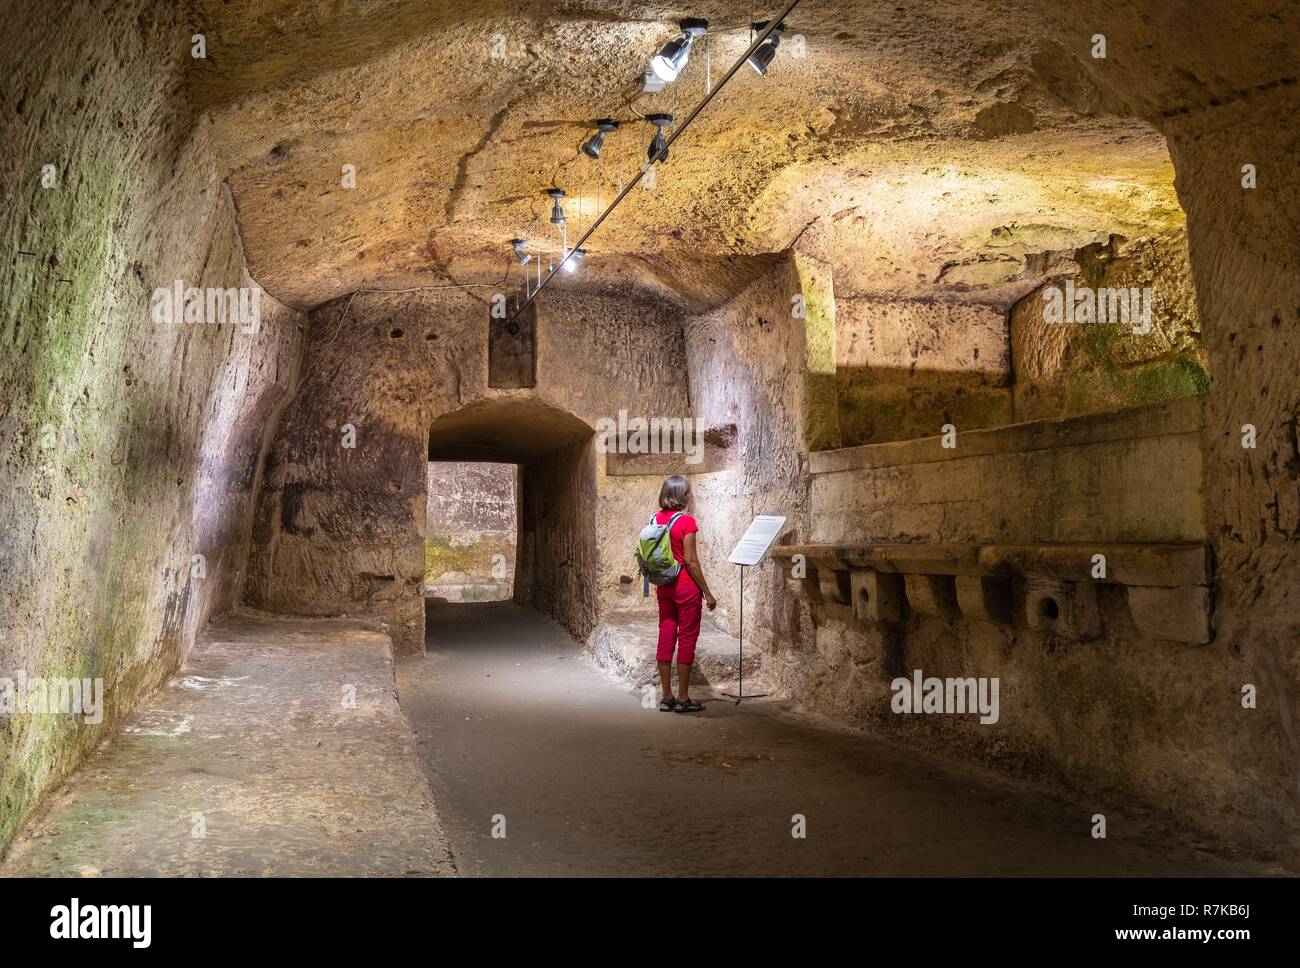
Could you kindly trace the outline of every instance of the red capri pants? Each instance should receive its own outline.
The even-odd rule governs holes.
[[[693,663],[702,617],[702,593],[684,572],[673,585],[661,586],[656,589],[659,617],[659,631],[656,658],[657,662],[672,662],[675,645],[679,664]]]

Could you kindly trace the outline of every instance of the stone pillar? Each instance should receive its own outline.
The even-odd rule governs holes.
[[[793,262],[799,290],[791,301],[791,311],[804,330],[804,385],[803,418],[804,444],[809,451],[839,447],[841,443],[839,426],[836,381],[836,311],[830,251],[831,227],[823,218],[806,230],[793,246]]]

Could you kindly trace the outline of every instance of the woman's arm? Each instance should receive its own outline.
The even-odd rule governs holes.
[[[708,609],[712,611],[716,606],[716,600],[710,591],[699,562],[696,541],[696,533],[692,532],[685,535],[683,544],[684,558],[684,566],[687,572],[701,591]]]

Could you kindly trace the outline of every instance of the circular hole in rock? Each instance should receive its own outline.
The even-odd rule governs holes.
[[[390,332],[390,338],[395,339],[400,339],[404,335],[404,331],[400,328],[393,328]]]
[[[1044,597],[1039,601],[1038,608],[1038,613],[1040,618],[1048,621],[1054,621],[1059,618],[1060,611],[1058,604],[1054,598],[1050,597]]]

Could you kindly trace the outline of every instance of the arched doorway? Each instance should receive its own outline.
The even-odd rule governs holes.
[[[530,396],[514,395],[488,399],[437,417],[430,426],[428,456],[429,462],[484,462],[516,465],[517,525],[512,597],[517,603],[531,605],[555,619],[577,638],[584,638],[596,623],[596,494],[593,428],[571,413]]]

